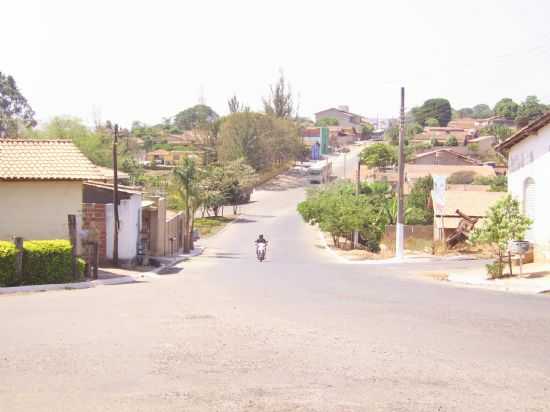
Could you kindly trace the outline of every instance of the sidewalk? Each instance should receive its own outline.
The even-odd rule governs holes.
[[[500,291],[530,294],[537,294],[550,291],[550,264],[544,264],[532,263],[523,265],[523,274],[519,277],[519,267],[513,267],[514,276],[497,279],[488,279],[484,268],[479,268],[448,272],[447,279],[449,282]]]
[[[141,282],[160,277],[164,275],[177,273],[183,269],[179,268],[177,271],[171,270],[175,265],[192,257],[197,256],[203,253],[204,248],[197,245],[195,250],[188,254],[182,254],[171,257],[162,257],[162,266],[145,270],[140,270],[121,268],[113,268],[103,267],[98,270],[98,279],[94,280],[87,280],[79,282],[54,284],[33,285],[9,287],[0,287],[0,295],[58,290],[85,289],[105,285],[117,285]]]

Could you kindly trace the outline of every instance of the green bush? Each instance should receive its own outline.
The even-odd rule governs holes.
[[[457,171],[450,175],[448,179],[447,178],[447,183],[452,184],[472,184],[476,176],[475,172],[471,171]]]
[[[446,146],[458,146],[458,142],[457,138],[453,135],[450,135],[447,140],[446,142]]]
[[[503,277],[504,263],[497,260],[497,261],[494,262],[490,264],[486,264],[487,273],[489,278],[492,279],[497,279]]]
[[[15,269],[17,250],[14,244],[10,242],[4,241],[0,241],[0,286],[7,286],[12,285],[15,281]]]
[[[66,283],[81,279],[84,273],[85,262],[79,258],[77,262],[77,270],[78,274],[77,279],[73,278],[71,267],[71,243],[67,240],[41,240],[37,241],[25,241],[23,245],[23,274],[19,279],[15,272],[15,264],[17,251],[14,245],[10,242],[0,242],[0,286],[10,286],[44,284],[57,283]]]

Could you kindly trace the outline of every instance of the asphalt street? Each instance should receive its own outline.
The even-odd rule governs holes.
[[[304,224],[296,211],[296,204],[305,197],[303,183],[294,176],[285,176],[255,192],[252,203],[244,207],[239,220],[205,242],[205,255],[181,264],[181,273],[133,284],[19,295],[0,296],[0,411],[550,411],[550,298],[460,288],[420,279],[413,274],[419,270],[480,264],[472,261],[444,261],[380,264],[344,264],[324,248],[316,228]],[[255,260],[254,238],[261,232],[269,241],[267,260],[261,264]],[[343,173],[343,159],[335,160],[335,173]],[[346,157],[347,167],[355,161],[353,152]]]

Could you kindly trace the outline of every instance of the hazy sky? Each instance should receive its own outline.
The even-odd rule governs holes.
[[[43,0],[1,0],[1,25],[0,71],[12,74],[41,121],[62,114],[78,116],[91,123],[94,115],[127,125],[136,120],[154,123],[198,102],[201,97],[221,115],[227,112],[227,98],[234,93],[254,109],[261,109],[261,99],[282,68],[300,101],[300,114],[311,117],[315,111],[346,103],[351,110],[369,116],[397,116],[399,107],[399,85],[406,86],[408,108],[432,97],[447,97],[455,108],[482,103],[493,105],[501,96],[520,100],[532,93],[550,104],[550,27],[548,23],[550,0],[386,0],[382,1],[266,0],[154,0]]]

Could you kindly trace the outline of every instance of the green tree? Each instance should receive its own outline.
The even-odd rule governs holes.
[[[431,206],[431,192],[433,189],[433,180],[431,176],[426,176],[428,177],[419,178],[413,186],[406,200],[406,208],[408,209],[408,213],[406,216],[406,224],[432,224],[434,212]]]
[[[458,113],[458,118],[468,118],[473,117],[474,114],[474,110],[471,108],[461,108],[463,109],[459,109],[457,113]]]
[[[338,126],[339,124],[338,119],[337,119],[333,117],[327,117],[325,118],[319,119],[315,124],[315,126],[319,127],[334,126]]]
[[[478,119],[488,118],[492,116],[494,114],[493,113],[490,107],[486,104],[479,104],[473,107],[473,112],[472,117]]]
[[[434,118],[430,117],[432,118],[427,118],[425,122],[425,125],[429,127],[439,127],[440,125],[438,119]]]
[[[472,184],[476,176],[475,172],[471,171],[458,171],[453,173],[448,177],[447,182],[447,183],[452,184]]]
[[[497,102],[493,110],[493,111],[496,116],[503,117],[510,120],[514,120],[516,118],[519,106],[518,104],[514,102],[511,98],[504,98]]]
[[[423,105],[412,109],[411,112],[416,122],[425,127],[427,119],[432,118],[436,119],[439,123],[440,126],[447,126],[452,117],[452,110],[448,99],[438,98],[426,100]]]
[[[178,113],[174,118],[174,125],[181,130],[191,130],[199,128],[203,128],[207,125],[214,123],[219,117],[217,113],[209,106],[203,104],[199,104],[186,109]]]
[[[37,124],[34,118],[35,114],[25,97],[20,92],[14,79],[11,75],[3,74],[0,70],[0,138],[11,137],[17,137],[20,128],[27,127],[33,127]]]
[[[360,158],[361,162],[371,168],[383,168],[393,166],[397,163],[397,154],[395,149],[396,148],[384,143],[376,143],[366,147],[360,154]]]
[[[511,136],[514,132],[514,130],[510,128],[503,125],[492,125],[483,128],[479,131],[481,136],[495,136],[499,142],[504,140]]]
[[[498,277],[502,276],[503,268],[503,258],[506,253],[509,241],[514,240],[522,240],[532,223],[531,219],[521,213],[519,202],[508,195],[490,208],[486,218],[481,227],[475,229],[470,236],[469,241],[474,244],[485,244],[490,245],[494,249],[497,256],[496,267],[488,264],[488,270],[494,277]]]
[[[545,105],[541,104],[537,96],[528,96],[525,101],[521,103],[519,107],[517,112],[516,123],[518,127],[523,127],[533,120],[539,117],[546,112],[547,109]]]
[[[192,231],[193,233],[193,220],[196,212],[204,200],[200,186],[203,175],[201,171],[198,167],[194,159],[190,157],[185,157],[173,171],[174,187],[175,190],[171,196],[177,196],[181,203],[185,214],[184,243],[183,248],[185,253],[189,253],[193,248]]]
[[[368,123],[364,124],[363,123],[361,130],[361,135],[362,139],[366,139],[370,138],[371,134],[374,130],[374,126],[372,124]]]

